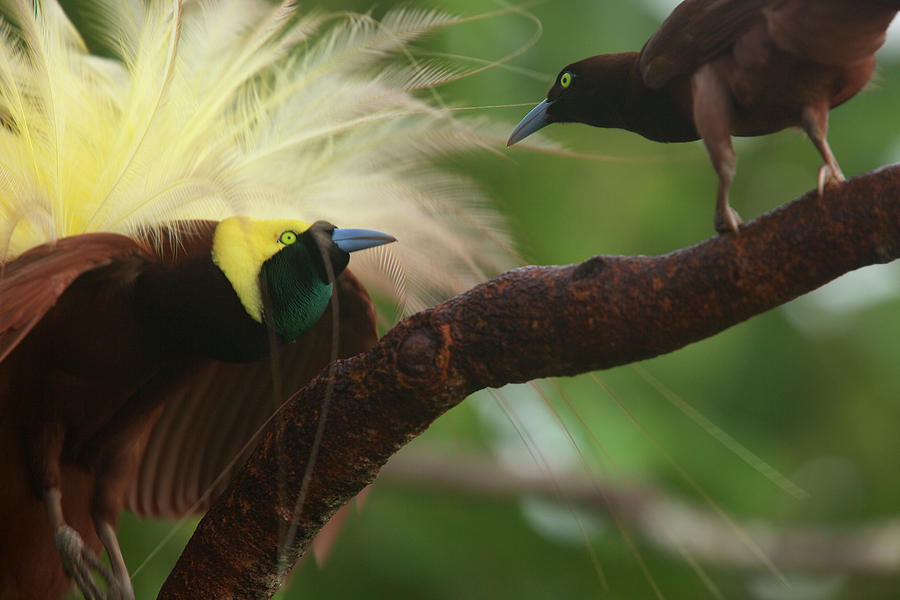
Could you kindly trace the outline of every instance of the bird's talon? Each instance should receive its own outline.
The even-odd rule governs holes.
[[[817,189],[820,197],[823,195],[825,187],[831,185],[836,185],[845,181],[843,174],[839,168],[833,168],[827,164],[823,164],[818,170],[817,183]]]
[[[79,533],[68,525],[60,525],[54,533],[54,543],[62,561],[63,570],[75,583],[87,600],[114,600],[120,597],[116,583],[111,571],[84,543]],[[97,573],[98,577],[104,581],[108,590],[108,595],[104,595],[94,578],[93,572]]]
[[[732,233],[737,234],[743,222],[741,218],[737,212],[728,205],[723,213],[717,211],[714,221],[714,227],[719,234],[723,234]]]

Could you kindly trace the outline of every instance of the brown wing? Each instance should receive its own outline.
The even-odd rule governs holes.
[[[761,18],[763,8],[778,0],[686,0],[679,4],[647,42],[641,52],[639,65],[644,82],[650,88],[660,88],[676,77],[693,73],[696,69],[716,56],[728,50],[738,36],[757,19]]]
[[[55,304],[60,296],[79,275],[92,269],[110,264],[118,258],[129,256],[149,256],[149,250],[145,246],[127,237],[108,233],[90,233],[61,239],[56,242],[35,247],[3,266],[0,272],[0,363],[7,356]]]
[[[205,510],[211,499],[223,491],[236,468],[243,464],[255,443],[255,436],[281,403],[323,369],[332,359],[332,318],[330,307],[316,326],[295,342],[282,348],[275,357],[249,364],[206,363],[186,386],[168,398],[162,414],[149,435],[141,466],[127,497],[126,506],[138,515],[176,517]],[[335,287],[339,304],[338,340],[337,357],[348,357],[368,349],[377,341],[374,307],[365,289],[348,270],[339,277]]]
[[[899,1],[835,0],[783,0],[764,11],[768,33],[773,42],[781,49],[809,61],[836,66],[850,66],[870,58],[884,43],[886,31],[900,5]]]

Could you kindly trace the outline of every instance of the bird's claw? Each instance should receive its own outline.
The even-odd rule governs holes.
[[[835,185],[844,181],[845,179],[839,167],[834,166],[834,167],[826,163],[821,166],[818,171],[817,182],[817,188],[819,196],[823,196],[824,190],[827,185]]]
[[[716,211],[714,222],[715,229],[719,234],[734,233],[738,233],[739,229],[743,222],[738,213],[730,206],[726,205],[724,211]]]
[[[120,587],[110,569],[84,544],[83,540],[76,530],[67,525],[61,525],[56,530],[54,536],[54,543],[61,558],[64,571],[75,583],[84,596],[86,600],[119,600],[129,597],[120,591]],[[107,593],[103,592],[94,578],[94,572],[106,583]]]

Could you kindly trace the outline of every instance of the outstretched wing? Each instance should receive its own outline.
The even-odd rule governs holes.
[[[146,247],[132,239],[118,234],[102,233],[90,233],[65,238],[36,247],[0,267],[0,363],[5,359],[54,305],[66,289],[82,274],[88,271],[128,257],[148,257],[148,251]]]
[[[773,0],[686,0],[679,4],[647,42],[641,52],[640,61],[641,74],[646,85],[655,89],[663,86],[676,77],[690,74],[717,55],[727,50],[738,36],[750,26],[754,19],[762,18],[762,9]]]
[[[282,403],[325,367],[334,357],[345,358],[369,349],[377,340],[374,308],[365,288],[348,270],[338,278],[335,287],[338,304],[336,348],[332,344],[332,308],[328,309],[316,326],[295,342],[284,347],[272,357],[249,364],[234,364],[211,361],[203,366],[188,383],[167,399],[161,416],[149,434],[140,468],[126,499],[126,506],[140,516],[175,517],[205,510],[213,499],[224,490],[236,469],[242,465],[255,445],[257,435]]]
[[[142,443],[146,443],[141,465],[128,494],[126,506],[139,515],[175,517],[207,509],[210,500],[222,491],[253,448],[256,435],[285,399],[308,382],[334,358],[345,358],[369,349],[377,340],[375,311],[365,287],[347,270],[338,279],[334,288],[339,307],[335,338],[331,306],[316,325],[299,340],[280,349],[272,357],[246,365],[207,361],[167,399],[161,415]],[[162,229],[142,242],[118,234],[96,233],[73,236],[36,247],[4,265],[0,280],[0,361],[6,358],[51,309],[68,287],[83,273],[118,261],[135,259],[171,261],[207,248],[215,224],[211,222],[192,222],[177,237]]]

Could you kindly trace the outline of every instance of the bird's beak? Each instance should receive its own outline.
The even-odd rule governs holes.
[[[378,231],[362,229],[342,228],[335,228],[332,234],[332,240],[340,249],[348,253],[373,247],[397,241],[395,237]]]
[[[508,147],[530,135],[538,130],[551,123],[548,117],[547,112],[548,108],[552,105],[552,101],[545,99],[531,110],[520,122],[513,131],[507,142]]]

